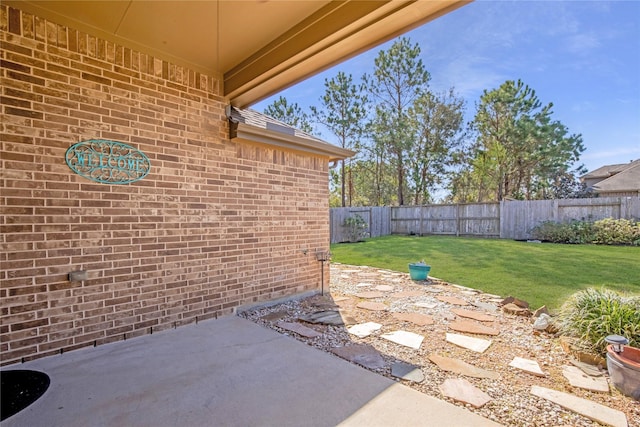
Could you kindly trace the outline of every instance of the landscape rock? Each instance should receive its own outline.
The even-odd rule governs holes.
[[[443,395],[457,401],[469,404],[477,408],[479,408],[491,401],[491,397],[486,393],[476,387],[468,381],[464,379],[459,378],[457,379],[448,379],[439,387]]]
[[[523,308],[515,304],[511,303],[508,303],[502,307],[503,311],[508,314],[512,314],[522,316],[529,316],[530,312],[527,308]]]
[[[366,337],[372,334],[372,333],[381,329],[382,325],[378,323],[374,322],[365,322],[367,323],[358,324],[351,326],[347,331],[351,334],[355,335],[361,338]]]
[[[356,297],[366,299],[372,299],[384,297],[384,293],[377,291],[369,291],[367,292],[361,292],[356,294]]]
[[[374,302],[370,302],[367,301],[357,304],[357,308],[366,309],[366,310],[375,311],[383,311],[387,309],[387,307],[384,303]]]
[[[421,344],[424,339],[423,336],[412,332],[399,330],[400,331],[393,331],[393,332],[381,335],[382,338],[386,339],[395,343],[401,345],[415,349],[419,349]]]
[[[438,366],[442,370],[456,373],[462,375],[478,378],[498,379],[500,376],[497,372],[486,370],[472,365],[461,360],[442,356],[435,354],[429,355],[429,359]]]
[[[276,326],[289,331],[294,332],[302,336],[310,338],[314,338],[322,335],[322,334],[312,329],[298,323],[290,322],[277,322]]]
[[[550,315],[550,313],[545,304],[543,306],[534,311],[533,316],[535,318],[539,317],[542,314]]]
[[[287,311],[278,310],[280,311],[275,311],[266,315],[261,317],[261,319],[266,320],[264,321],[274,322],[278,321],[288,315]]]
[[[393,313],[392,316],[398,320],[410,322],[420,326],[426,326],[434,324],[434,320],[432,316],[418,313]]]
[[[438,303],[434,302],[418,302],[414,304],[417,307],[423,308],[432,309],[438,306]]]
[[[546,375],[541,369],[539,365],[536,361],[523,358],[519,357],[515,357],[509,364],[509,366],[513,367],[534,375],[542,377],[545,377]]]
[[[580,362],[581,361],[570,359],[570,363],[577,367],[585,373],[590,376],[595,377],[600,377],[604,375],[604,372],[597,367],[586,363]]]
[[[512,296],[508,296],[501,301],[500,305],[503,306],[509,304],[514,304],[519,307],[522,308],[528,309],[530,307],[529,306],[528,302],[519,299]]]
[[[489,312],[497,312],[498,310],[498,306],[492,303],[488,303],[480,301],[478,301],[471,304],[476,307],[477,307]]]
[[[410,290],[406,290],[408,291],[403,291],[395,293],[393,296],[397,298],[404,298],[419,297],[425,294],[423,293],[425,292]]]
[[[324,324],[338,326],[345,325],[341,315],[339,311],[327,310],[329,311],[320,311],[314,312],[308,315],[304,315],[299,317],[299,319],[309,323],[316,324]]]
[[[492,322],[496,320],[496,317],[491,315],[486,314],[475,311],[468,310],[462,309],[454,308],[449,311],[461,317],[469,318],[480,321],[485,322]]]
[[[494,336],[499,335],[500,332],[497,330],[476,322],[465,320],[457,320],[449,324],[449,327],[455,331],[468,333],[486,335],[490,335]]]
[[[487,350],[492,343],[492,341],[458,334],[446,333],[446,341],[455,345],[480,353],[482,353]]]
[[[609,392],[609,386],[607,380],[603,377],[593,377],[588,375],[579,368],[575,366],[563,366],[562,374],[567,379],[572,386],[596,392]]]
[[[417,366],[403,362],[399,362],[391,364],[391,375],[398,378],[419,383],[423,382],[425,378],[423,373],[419,366]]]
[[[555,403],[566,409],[573,411],[601,424],[613,427],[628,427],[626,415],[622,412],[583,398],[578,397],[570,394],[534,385],[531,388],[531,394]]]
[[[438,296],[437,299],[443,302],[445,302],[454,305],[466,306],[470,304],[466,301],[462,299],[456,297],[444,296]]]
[[[535,320],[533,324],[533,328],[540,331],[545,331],[551,327],[552,325],[552,320],[549,314],[541,313]]]
[[[349,361],[370,369],[379,369],[384,367],[385,363],[383,358],[377,350],[373,346],[366,344],[355,344],[349,346],[333,348],[330,351],[340,357]]]
[[[389,285],[379,285],[374,288],[377,290],[383,292],[390,292],[394,290],[394,287]]]

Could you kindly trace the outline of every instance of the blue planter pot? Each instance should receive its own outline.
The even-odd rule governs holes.
[[[422,281],[426,280],[430,271],[431,266],[420,263],[409,263],[409,271],[411,279],[417,281]]]

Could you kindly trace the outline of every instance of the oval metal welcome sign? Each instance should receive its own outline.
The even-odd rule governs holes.
[[[151,165],[148,157],[138,149],[119,142],[99,139],[92,139],[77,143],[68,148],[65,155],[66,164],[77,174],[97,182],[113,184],[128,184],[142,179],[149,173]]]

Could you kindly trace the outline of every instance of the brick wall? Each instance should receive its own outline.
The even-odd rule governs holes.
[[[320,266],[313,255],[316,249],[327,249],[329,237],[328,214],[327,159],[258,145],[229,142],[223,100],[219,95],[219,80],[34,16],[0,4],[1,113],[0,122],[1,195],[0,347],[2,365],[82,347],[128,338],[232,312],[238,306],[320,288]],[[152,169],[145,179],[128,185],[98,184],[71,172],[63,157],[70,144],[94,138],[116,140],[138,148],[150,158]],[[87,269],[90,280],[70,283],[68,273]]]

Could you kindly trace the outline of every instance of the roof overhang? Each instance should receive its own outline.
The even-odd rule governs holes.
[[[245,123],[230,121],[230,137],[231,141],[237,141],[262,144],[279,147],[287,151],[291,151],[314,155],[326,158],[330,161],[342,160],[355,155],[354,151],[335,146],[326,142],[292,135],[273,130],[265,129],[261,127]]]
[[[85,1],[63,0],[3,0],[10,6],[55,22],[197,71],[224,79],[222,95],[232,105],[244,108],[330,67],[466,4],[471,0],[308,0],[304,1],[258,0],[231,1],[225,0],[194,1],[190,0],[106,0]]]

